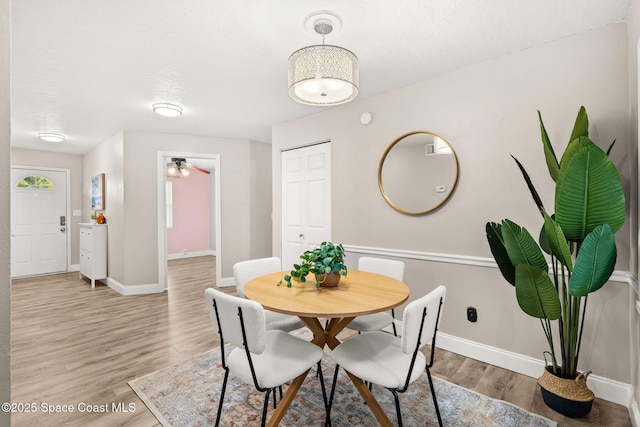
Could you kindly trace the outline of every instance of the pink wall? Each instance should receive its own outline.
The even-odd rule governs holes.
[[[185,248],[190,252],[206,251],[210,249],[210,175],[193,170],[192,169],[190,175],[180,178],[169,178],[173,184],[173,230],[167,230],[167,244],[168,254],[181,254]]]

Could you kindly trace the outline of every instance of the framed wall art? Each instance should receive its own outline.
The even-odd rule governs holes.
[[[91,186],[91,210],[105,210],[105,174],[101,173],[92,177]]]

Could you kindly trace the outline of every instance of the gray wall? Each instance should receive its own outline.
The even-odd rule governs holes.
[[[85,155],[83,162],[84,176],[92,176],[98,173],[106,173],[106,207],[105,214],[109,228],[109,276],[124,285],[153,284],[158,282],[157,195],[157,153],[163,151],[220,154],[221,215],[222,229],[222,248],[217,249],[222,258],[222,277],[231,277],[233,263],[250,258],[252,246],[269,246],[271,241],[259,242],[264,235],[256,236],[253,242],[251,232],[251,201],[255,193],[251,183],[251,141],[236,139],[144,132],[125,131],[107,140]],[[84,179],[83,206],[90,205],[88,179]],[[257,168],[268,167],[268,158],[254,164]]]
[[[538,321],[523,314],[516,304],[513,288],[504,281],[497,269],[476,264],[491,257],[484,233],[485,222],[510,218],[537,234],[541,224],[540,217],[511,154],[523,161],[546,205],[553,206],[553,184],[545,167],[536,110],[541,110],[548,131],[557,153],[564,150],[580,105],[586,106],[591,121],[590,136],[605,149],[616,138],[617,142],[612,158],[620,170],[628,194],[637,187],[631,179],[636,160],[630,156],[630,130],[626,24],[621,23],[514,54],[510,56],[481,63],[398,90],[347,104],[273,127],[274,253],[280,253],[281,218],[280,197],[280,150],[327,139],[332,143],[332,196],[333,240],[347,245],[434,254],[457,259],[462,264],[405,258],[407,265],[405,277],[414,299],[442,283],[449,288],[441,330],[450,335],[540,359],[546,343]],[[386,205],[377,187],[378,161],[387,145],[400,135],[413,130],[426,130],[441,135],[456,151],[460,164],[460,179],[456,192],[446,205],[429,215],[417,217],[402,215]],[[630,383],[629,310],[629,285],[625,282],[612,282],[589,299],[589,311],[580,364],[599,375],[626,383]],[[617,269],[626,272],[630,267],[630,225],[629,220],[616,236],[618,247]],[[477,306],[480,321],[472,324],[466,320],[466,306]],[[365,111],[373,112],[374,120],[368,127],[359,124],[359,115]],[[361,252],[348,253],[348,264],[354,266]],[[611,354],[616,354],[616,363],[611,363]]]
[[[272,207],[271,193],[272,189],[271,172],[271,145],[255,141],[251,141],[250,164],[251,184],[250,217],[250,228],[251,236],[250,259],[259,258],[271,256],[272,234],[272,223],[271,219]]]
[[[91,211],[91,177],[101,173],[105,173],[105,183],[104,187],[105,195],[103,213],[107,220],[108,229],[107,260],[107,268],[108,276],[122,284],[126,284],[125,269],[125,251],[126,237],[135,238],[135,236],[126,236],[123,231],[125,220],[124,192],[125,192],[123,165],[124,158],[123,153],[123,135],[120,131],[83,156],[82,166],[83,170],[82,177],[82,198],[83,222],[89,222]],[[157,272],[157,259],[154,263]],[[143,283],[157,283],[157,277],[156,281]],[[148,238],[146,235],[141,238]]]
[[[11,132],[10,105],[10,0],[0,0],[0,52],[4,52],[0,57],[0,261],[0,313],[0,402],[11,402],[10,359],[10,236],[10,192],[9,188],[10,172],[10,136]],[[11,417],[10,413],[0,412],[0,425],[9,426]]]

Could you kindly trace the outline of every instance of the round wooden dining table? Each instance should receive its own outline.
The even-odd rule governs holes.
[[[281,313],[298,316],[312,332],[314,336],[312,342],[321,347],[327,346],[332,350],[341,343],[337,336],[355,317],[390,310],[403,304],[409,298],[409,288],[402,282],[385,275],[357,270],[349,270],[347,276],[341,278],[338,286],[331,288],[317,288],[313,276],[308,277],[306,282],[293,281],[289,288],[283,278],[289,271],[276,272],[258,277],[248,282],[243,289],[245,296],[249,299],[259,302],[265,309]],[[391,422],[363,381],[347,372],[350,378],[374,415],[382,426],[392,426]],[[307,371],[292,382],[268,423],[269,427],[278,425],[307,375]],[[324,324],[319,319],[329,319]]]

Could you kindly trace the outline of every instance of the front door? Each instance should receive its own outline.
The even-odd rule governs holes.
[[[329,142],[282,152],[282,269],[291,269],[294,263],[300,262],[299,256],[305,251],[318,246],[321,242],[331,240],[331,146]]]
[[[11,167],[11,277],[20,277],[62,272],[67,272],[67,172],[54,170],[40,170],[17,167]]]

